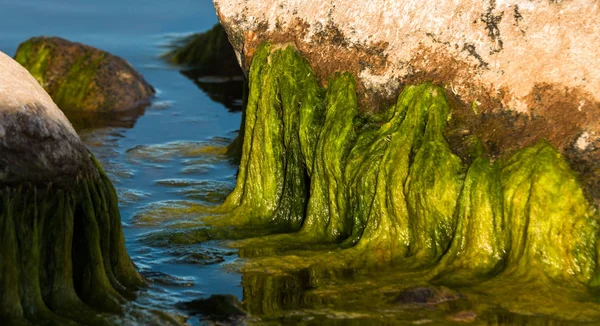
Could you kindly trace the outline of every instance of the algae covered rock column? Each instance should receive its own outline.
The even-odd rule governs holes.
[[[267,0],[261,1],[213,0],[219,20],[225,29],[243,68],[248,70],[261,43],[293,44],[308,61],[320,83],[324,85],[334,72],[350,72],[356,79],[357,97],[361,111],[379,111],[392,105],[404,86],[431,82],[441,86],[462,104],[454,113],[445,133],[452,146],[468,134],[480,137],[484,146],[494,159],[545,139],[572,163],[596,203],[600,205],[600,64],[600,19],[600,6],[594,1],[465,0],[461,1],[381,0],[348,1],[338,0]]]
[[[34,78],[14,60],[0,52],[0,319],[3,325],[38,324],[60,325],[87,324],[98,325],[107,324],[106,313],[121,313],[126,298],[132,298],[136,289],[146,283],[137,272],[125,249],[115,189],[92,154],[85,148],[66,118]]]

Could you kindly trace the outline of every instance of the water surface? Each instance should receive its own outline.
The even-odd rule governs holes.
[[[206,197],[199,188],[205,180],[215,183],[226,191],[233,185],[236,168],[223,159],[212,162],[193,162],[184,148],[202,147],[207,143],[227,144],[235,135],[240,123],[240,113],[232,112],[222,104],[214,101],[193,82],[175,68],[163,63],[159,57],[171,40],[179,36],[210,29],[217,21],[212,1],[206,0],[174,0],[170,1],[148,0],[64,0],[56,1],[34,0],[0,0],[0,51],[12,56],[20,43],[33,36],[57,36],[106,50],[127,60],[156,88],[157,94],[151,106],[119,116],[107,115],[90,117],[70,114],[69,117],[85,143],[100,159],[119,192],[122,217],[128,250],[132,258],[145,274],[157,282],[149,294],[141,297],[138,304],[176,310],[175,303],[209,296],[216,293],[242,296],[241,276],[221,268],[222,264],[235,259],[235,254],[208,246],[193,246],[189,248],[151,248],[138,242],[140,234],[153,231],[153,227],[135,227],[130,224],[136,214],[153,204],[167,204],[174,200],[196,200]],[[133,154],[143,148],[153,148],[154,144],[163,146],[155,158],[136,158]],[[167,180],[184,179],[191,187],[173,187]]]

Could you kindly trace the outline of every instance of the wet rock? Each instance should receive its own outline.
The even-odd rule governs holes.
[[[193,245],[189,246],[174,246],[166,251],[175,258],[169,260],[170,263],[181,264],[210,265],[225,262],[225,257],[234,255],[235,251],[221,249],[198,245]]]
[[[600,151],[594,150],[600,143],[600,66],[594,63],[600,61],[600,34],[588,32],[600,29],[599,9],[595,4],[585,0],[565,1],[446,1],[424,4],[419,0],[317,1],[262,1],[214,0],[217,14],[232,43],[242,67],[247,71],[259,45],[265,42],[276,44],[293,44],[311,65],[321,84],[327,84],[328,78],[336,72],[348,71],[356,78],[358,98],[362,112],[380,111],[390,105],[404,85],[431,81],[444,87],[455,98],[456,106],[446,134],[454,150],[465,160],[469,157],[461,152],[466,130],[472,135],[480,137],[491,156],[495,159],[545,138],[564,155],[581,175],[590,193],[600,202]]]
[[[76,325],[82,323],[95,325],[108,324],[112,314],[123,314],[122,304],[135,297],[135,291],[147,284],[136,270],[126,251],[115,189],[97,160],[86,148],[65,116],[31,74],[11,58],[0,52],[0,255],[1,259],[0,278],[0,320],[7,325],[33,324]]]
[[[444,302],[457,300],[461,298],[461,295],[457,292],[445,287],[415,287],[403,291],[395,298],[395,302],[404,305],[436,305]]]
[[[179,277],[157,271],[152,271],[142,271],[142,275],[152,282],[152,283],[162,285],[169,286],[186,287],[190,287],[194,285],[193,279],[189,277]]]
[[[214,322],[222,322],[233,323],[240,322],[249,315],[244,310],[241,303],[235,295],[212,295],[211,297],[204,299],[199,299],[188,302],[179,303],[179,307],[188,311],[193,315],[202,315],[203,318]]]
[[[50,95],[56,104],[64,111],[88,111],[101,112],[122,111],[137,108],[148,103],[150,97],[154,95],[154,90],[134,68],[126,61],[107,52],[85,45],[68,41],[57,37],[33,37],[20,45],[15,55],[15,60],[28,70]]]

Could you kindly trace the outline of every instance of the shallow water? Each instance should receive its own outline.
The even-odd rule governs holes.
[[[505,294],[497,291],[495,299],[476,288],[459,289],[460,294],[448,294],[437,302],[406,294],[403,289],[421,285],[411,281],[411,273],[399,274],[394,271],[327,270],[308,268],[285,274],[263,273],[256,269],[243,275],[236,272],[237,252],[220,246],[217,242],[187,245],[142,241],[143,236],[155,230],[173,227],[189,218],[178,209],[197,202],[209,205],[221,202],[235,183],[236,169],[220,152],[236,135],[241,116],[239,112],[240,83],[211,78],[193,80],[158,59],[168,42],[178,36],[209,29],[217,22],[211,0],[102,0],[88,1],[0,0],[0,51],[13,55],[19,43],[33,36],[52,35],[98,47],[128,60],[158,90],[151,106],[118,116],[92,117],[70,114],[70,119],[87,145],[101,161],[118,190],[128,252],[145,276],[154,281],[154,287],[140,295],[135,304],[183,315],[198,311],[187,322],[193,325],[207,323],[209,318],[218,320],[223,316],[210,316],[205,304],[195,305],[195,301],[216,294],[234,295],[244,302],[244,308],[261,319],[250,319],[248,323],[285,324],[384,324],[431,325],[470,322],[476,315],[475,324],[504,325],[572,325],[578,318],[565,312],[559,317],[548,317],[542,308],[533,316],[530,308],[524,308],[522,314],[514,310],[514,304],[504,305],[501,298],[521,300],[524,306],[537,304],[528,298],[510,297],[510,291],[520,285],[508,287]],[[597,305],[577,307],[592,317]]]
[[[242,298],[241,275],[225,271],[221,265],[236,258],[234,253],[201,246],[186,248],[150,248],[137,241],[139,235],[153,230],[153,226],[131,227],[132,219],[147,206],[172,200],[211,200],[206,187],[197,189],[206,182],[211,182],[222,191],[232,188],[236,168],[222,158],[202,163],[192,150],[207,143],[226,144],[234,137],[240,122],[241,113],[231,112],[222,104],[214,101],[189,79],[176,69],[165,64],[158,57],[174,37],[209,29],[217,22],[212,1],[181,0],[169,1],[147,0],[58,1],[28,0],[5,1],[0,0],[0,50],[12,56],[20,43],[33,36],[57,36],[103,49],[128,60],[157,89],[157,95],[150,107],[119,116],[92,117],[68,115],[86,144],[99,158],[118,190],[128,252],[146,276],[156,281],[154,288],[137,300],[139,304],[171,310],[178,301],[187,301],[217,293],[232,294]],[[154,158],[136,158],[134,153],[157,144],[162,144]],[[190,187],[177,187],[164,180],[191,180]],[[172,151],[166,148],[174,142],[178,142]]]

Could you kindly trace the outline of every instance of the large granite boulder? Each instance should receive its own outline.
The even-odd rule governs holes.
[[[0,319],[3,325],[107,325],[111,319],[110,314],[123,313],[121,303],[134,297],[136,289],[146,283],[136,270],[126,251],[115,189],[98,162],[85,147],[66,118],[35,78],[10,57],[0,51]]]
[[[71,42],[57,37],[34,37],[20,44],[14,59],[28,70],[50,95],[56,104],[63,110],[78,110],[104,112],[128,110],[147,103],[155,91],[134,68],[125,60],[109,53],[83,44]]]
[[[378,0],[356,1],[270,0],[264,1],[214,0],[216,11],[237,53],[240,64],[247,70],[258,46],[264,42],[293,44],[310,63],[322,85],[335,71],[349,71],[357,80],[358,98],[362,111],[378,111],[388,107],[404,85],[431,81],[445,88],[457,104],[445,135],[459,154],[467,151],[461,145],[463,138],[472,135],[479,136],[491,157],[496,158],[544,139],[559,149],[582,175],[588,187],[595,197],[600,198],[600,93],[600,22],[600,8],[596,3],[584,0],[562,1],[457,1]]]

